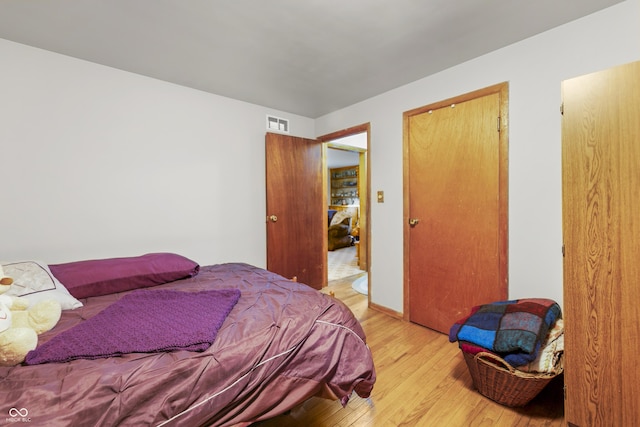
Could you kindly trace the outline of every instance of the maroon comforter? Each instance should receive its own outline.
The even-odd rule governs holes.
[[[158,286],[153,289],[175,289],[194,292],[210,289],[240,288],[241,297],[223,324],[212,346],[203,352],[177,351],[157,354],[137,353],[96,360],[77,359],[70,362],[0,368],[0,419],[15,422],[28,419],[31,425],[61,426],[170,425],[191,426],[244,425],[279,414],[314,395],[339,398],[344,405],[353,391],[366,398],[369,394],[375,381],[375,370],[362,328],[349,310],[340,301],[267,271],[245,264],[224,264],[204,267],[196,277]],[[64,312],[61,320],[53,330],[40,336],[40,344],[95,315],[127,293],[123,293],[85,299],[83,308]]]

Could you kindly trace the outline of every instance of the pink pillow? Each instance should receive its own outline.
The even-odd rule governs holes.
[[[195,276],[199,271],[199,264],[180,255],[169,253],[153,253],[136,257],[116,258],[80,261],[68,263],[49,265],[51,272],[67,289],[76,298],[84,298],[109,294],[140,288],[148,287]]]

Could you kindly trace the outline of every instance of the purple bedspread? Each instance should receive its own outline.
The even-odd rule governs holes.
[[[127,353],[117,357],[71,360],[66,362],[0,367],[0,415],[28,411],[29,426],[63,427],[72,426],[239,427],[283,413],[312,396],[332,397],[345,404],[354,391],[362,397],[369,397],[376,379],[374,364],[363,329],[351,311],[340,301],[304,285],[257,267],[239,263],[201,267],[199,275],[158,286],[151,289],[199,293],[204,291],[238,289],[242,295],[223,323],[212,345],[201,352],[179,350],[149,353]],[[84,306],[75,310],[65,310],[55,328],[39,336],[39,345],[43,346],[65,332],[85,323],[135,291],[82,299]]]
[[[196,292],[186,292],[171,290],[145,290],[133,291],[88,320],[58,335],[29,353],[26,358],[26,363],[30,365],[52,362],[65,362],[80,358],[91,359],[102,358],[130,353],[150,353],[176,350],[203,351],[210,347],[225,319],[240,297],[240,291],[236,289],[215,290]]]

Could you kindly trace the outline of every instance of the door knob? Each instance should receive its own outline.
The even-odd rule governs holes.
[[[419,223],[419,219],[415,218],[410,218],[409,221],[409,225],[413,227],[414,226],[415,226]]]
[[[272,222],[277,222],[278,219],[276,215],[271,215],[267,218]]]

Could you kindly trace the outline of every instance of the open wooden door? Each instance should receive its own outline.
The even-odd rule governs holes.
[[[501,111],[501,87],[499,86],[448,102],[405,113],[405,130],[407,141],[408,192],[407,219],[405,226],[405,261],[407,270],[410,320],[446,334],[452,324],[467,314],[473,306],[504,299],[507,295],[506,270],[506,148],[501,137],[500,118],[505,118]]]
[[[266,153],[267,265],[267,269],[288,278],[297,277],[298,281],[320,290],[327,282],[327,236],[326,191],[323,184],[325,171],[322,165],[322,143],[315,140],[267,132],[265,141]]]

